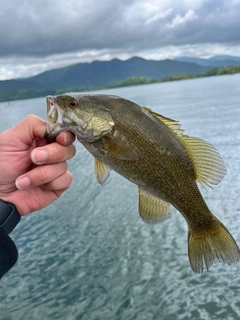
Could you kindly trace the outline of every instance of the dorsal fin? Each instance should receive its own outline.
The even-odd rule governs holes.
[[[180,135],[182,135],[184,131],[184,130],[181,129],[181,124],[177,121],[163,116],[159,114],[154,112],[150,109],[145,107],[142,107],[147,111],[153,116],[161,122],[163,123],[172,130],[175,134]]]
[[[225,166],[221,157],[215,148],[210,144],[201,139],[193,137],[188,136],[183,134],[184,130],[181,129],[181,124],[177,121],[167,118],[154,112],[149,109],[144,107],[144,109],[157,119],[165,124],[179,139],[182,143],[186,151],[190,157],[194,166],[195,173],[196,177],[196,181],[200,183],[208,186],[211,184],[215,185],[219,183],[225,174],[226,170]]]

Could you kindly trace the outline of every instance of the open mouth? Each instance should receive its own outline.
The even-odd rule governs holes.
[[[59,133],[62,131],[66,130],[70,130],[68,128],[64,127],[63,122],[63,116],[64,110],[61,109],[55,102],[55,101],[54,97],[50,96],[49,95],[46,99],[47,103],[47,129],[46,138],[49,139],[55,137]]]

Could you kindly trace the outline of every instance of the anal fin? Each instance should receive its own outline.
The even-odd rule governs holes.
[[[143,221],[149,224],[154,224],[162,222],[167,219],[171,217],[170,208],[170,204],[156,197],[155,197],[139,188],[139,214]]]

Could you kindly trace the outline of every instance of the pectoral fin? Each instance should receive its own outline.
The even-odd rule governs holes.
[[[125,142],[117,140],[111,139],[106,139],[104,145],[105,150],[107,151],[113,156],[119,159],[124,160],[131,160],[129,161],[137,160],[138,158],[137,153],[128,145]]]
[[[99,184],[102,185],[106,182],[110,174],[110,170],[108,166],[101,161],[99,159],[95,158],[94,165],[95,170],[96,178]]]
[[[155,197],[139,188],[139,214],[143,221],[149,224],[154,224],[162,222],[167,219],[171,217],[170,208],[170,204],[156,197]]]

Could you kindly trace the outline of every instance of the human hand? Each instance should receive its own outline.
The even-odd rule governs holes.
[[[67,165],[66,161],[75,155],[75,147],[72,143],[74,142],[75,138],[73,134],[69,132],[61,132],[51,144],[44,137],[46,130],[46,122],[34,115],[29,115],[16,125],[0,134],[0,199],[15,205],[20,215],[23,215],[43,208],[61,196],[61,195],[70,185],[72,181],[72,175],[67,169]]]

